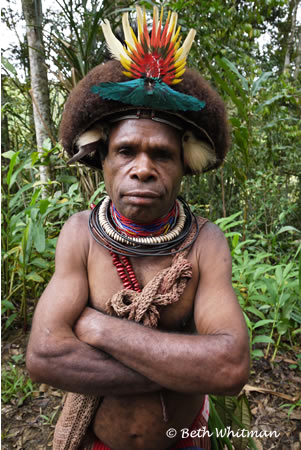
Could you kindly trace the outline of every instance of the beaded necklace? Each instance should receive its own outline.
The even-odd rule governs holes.
[[[109,250],[114,265],[125,289],[135,290],[140,293],[141,289],[131,264],[128,258],[129,255],[136,256],[130,250],[128,254],[119,251],[119,247],[130,246],[134,246],[137,253],[137,247],[144,247],[152,249],[157,246],[162,247],[170,246],[171,242],[179,243],[183,239],[180,236],[187,221],[187,212],[184,211],[184,206],[187,207],[182,201],[177,200],[169,213],[162,218],[156,220],[148,224],[136,224],[119,213],[112,203],[108,196],[98,205],[90,205],[92,210],[89,222],[89,228],[92,235],[95,240]],[[144,249],[144,255],[148,254]],[[143,249],[141,255],[143,257]]]
[[[174,227],[177,222],[179,214],[179,207],[176,201],[173,207],[168,214],[163,217],[146,224],[138,224],[129,219],[124,216],[118,211],[113,203],[111,203],[110,208],[111,218],[114,226],[117,231],[130,237],[134,236],[139,237],[154,237],[164,235]]]
[[[154,256],[169,256],[182,251],[191,246],[197,238],[199,230],[198,223],[194,215],[185,201],[181,198],[176,199],[179,210],[178,218],[173,228],[163,235],[150,237],[128,236],[116,230],[111,217],[110,208],[110,198],[106,197],[96,205],[91,205],[92,210],[89,219],[89,230],[94,240],[100,245],[108,250],[120,255],[135,257]],[[194,222],[196,230],[193,240],[185,247],[181,246],[190,232]]]

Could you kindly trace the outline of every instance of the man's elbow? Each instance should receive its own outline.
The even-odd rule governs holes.
[[[225,395],[229,395],[234,396],[238,395],[243,387],[247,382],[249,377],[250,367],[250,363],[249,354],[246,354],[240,361],[233,364],[229,368],[228,373],[226,377],[227,383],[226,381],[225,391],[226,389]]]
[[[45,382],[45,363],[44,358],[41,357],[37,355],[34,351],[28,350],[26,356],[26,366],[29,376],[30,377],[32,381],[39,383],[40,382]]]

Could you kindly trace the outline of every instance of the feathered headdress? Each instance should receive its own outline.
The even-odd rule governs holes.
[[[92,86],[92,92],[99,94],[101,98],[109,100],[116,100],[126,104],[158,109],[176,111],[198,111],[205,107],[205,102],[194,97],[176,91],[168,86],[180,83],[185,70],[187,56],[195,37],[196,31],[191,28],[181,48],[180,25],[177,29],[177,13],[169,12],[165,25],[162,30],[163,22],[163,7],[159,19],[158,8],[154,5],[153,14],[153,25],[150,35],[147,26],[145,10],[136,6],[137,15],[138,35],[136,36],[129,23],[128,13],[123,13],[122,22],[126,45],[125,47],[114,35],[107,19],[101,24],[108,48],[114,59],[118,60],[124,68],[123,74],[134,80],[118,83],[107,82]]]
[[[112,124],[121,120],[144,118],[164,123],[180,130],[182,134],[183,157],[186,173],[197,173],[217,167],[221,164],[229,147],[229,131],[224,102],[199,73],[186,67],[186,60],[195,36],[195,30],[190,30],[182,46],[176,13],[169,13],[165,25],[163,25],[163,11],[159,16],[158,9],[154,7],[152,30],[148,32],[145,11],[137,6],[137,36],[130,26],[127,13],[123,15],[122,21],[125,39],[125,46],[115,37],[107,20],[102,25],[104,35],[111,53],[115,59],[96,66],[75,86],[66,103],[60,128],[60,138],[63,146],[71,158],[69,162],[79,161],[90,166],[100,169],[108,148],[108,141]]]

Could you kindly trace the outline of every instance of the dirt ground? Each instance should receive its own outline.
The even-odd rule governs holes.
[[[245,390],[248,397],[252,416],[252,431],[265,431],[270,432],[274,431],[280,434],[278,438],[273,437],[256,439],[257,450],[301,450],[301,408],[294,408],[288,417],[288,408],[297,401],[301,394],[301,375],[299,370],[289,367],[296,362],[296,356],[301,349],[296,348],[284,353],[278,353],[275,361],[272,365],[269,361],[263,359],[253,362],[251,376]],[[51,448],[54,427],[60,411],[63,399],[63,392],[43,384],[35,386],[31,395],[25,399],[26,389],[5,403],[2,402],[2,443],[1,447],[3,450],[18,449],[39,450]],[[2,370],[4,375],[16,369],[19,378],[23,376],[23,386],[28,380],[25,367],[24,358],[28,336],[19,332],[2,339]],[[3,376],[2,385],[2,396],[6,394],[8,387]],[[290,406],[283,407],[284,403]]]

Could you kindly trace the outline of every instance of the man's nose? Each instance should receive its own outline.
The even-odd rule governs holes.
[[[154,165],[151,159],[148,155],[142,154],[136,156],[132,169],[130,174],[131,178],[138,179],[143,182],[148,181],[155,179],[155,170]]]

